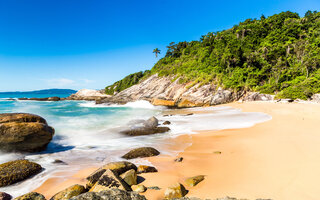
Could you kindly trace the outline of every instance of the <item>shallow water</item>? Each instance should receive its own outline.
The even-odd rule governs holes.
[[[2,99],[0,102],[0,113],[13,112],[23,112],[37,114],[45,118],[50,126],[54,127],[56,131],[55,136],[46,151],[33,154],[24,154],[0,153],[0,163],[5,162],[19,158],[25,158],[36,162],[42,165],[45,169],[42,173],[24,182],[0,189],[15,196],[28,192],[38,187],[47,179],[60,171],[71,173],[88,166],[97,165],[113,161],[121,160],[120,156],[132,148],[144,146],[151,146],[160,150],[162,154],[174,155],[178,152],[172,152],[166,148],[167,138],[174,137],[183,134],[193,134],[197,130],[216,130],[249,127],[255,124],[271,119],[271,117],[262,113],[245,113],[240,110],[227,107],[206,108],[188,109],[188,112],[194,112],[205,109],[210,111],[203,114],[196,114],[188,116],[176,115],[164,117],[162,114],[165,109],[162,107],[156,107],[145,101],[140,101],[126,104],[121,106],[117,105],[110,106],[106,105],[95,105],[94,102],[75,101],[42,102],[30,101],[7,101]],[[128,126],[132,120],[141,119],[147,119],[152,116],[156,116],[161,121],[168,120],[173,123],[170,125],[171,131],[164,134],[158,134],[146,136],[130,137],[125,136],[119,133],[121,129]],[[54,159],[59,159],[69,164],[67,165],[58,165],[53,163]],[[132,162],[144,163],[148,161],[141,159]],[[190,144],[186,144],[181,150]]]

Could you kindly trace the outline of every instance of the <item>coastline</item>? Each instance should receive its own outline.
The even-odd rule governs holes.
[[[261,198],[282,199],[316,199],[317,187],[316,180],[320,178],[320,174],[311,170],[320,166],[320,149],[317,149],[317,143],[320,139],[320,135],[317,133],[316,122],[320,115],[320,105],[316,104],[260,102],[235,102],[221,106],[228,106],[240,109],[245,112],[262,112],[270,115],[274,118],[269,121],[254,125],[253,127],[215,131],[203,131],[199,134],[185,135],[172,139],[173,144],[170,148],[176,148],[185,143],[193,143],[178,155],[184,158],[182,162],[174,162],[175,157],[163,155],[146,159],[158,169],[159,173],[149,173],[140,175],[146,180],[142,183],[146,186],[159,186],[161,190],[148,190],[143,194],[149,199],[162,199],[166,187],[178,181],[183,184],[185,178],[198,175],[205,175],[205,180],[193,188],[187,187],[189,191],[186,197],[213,198],[218,198],[227,196],[251,199]],[[92,172],[95,168],[88,168],[78,172],[69,179],[57,185],[54,181],[50,179],[34,191],[41,192],[48,198],[57,192],[75,183],[84,183],[86,176]],[[213,153],[220,150],[221,154]],[[308,136],[304,131],[308,129]]]

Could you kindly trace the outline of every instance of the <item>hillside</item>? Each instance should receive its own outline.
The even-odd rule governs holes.
[[[308,99],[315,93],[320,93],[320,13],[308,11],[303,18],[296,13],[287,11],[271,16],[267,18],[262,15],[260,19],[248,19],[242,22],[230,29],[219,32],[211,32],[201,37],[199,41],[172,43],[167,47],[166,55],[157,62],[150,71],[132,74],[110,86],[106,87],[106,94],[114,94],[140,82],[155,74],[159,76],[172,77],[172,81],[178,80],[182,85],[188,83],[188,88],[196,85],[200,87],[207,84],[211,84],[224,89],[230,89],[234,92],[245,92],[252,91],[270,94],[276,94],[276,98],[293,98]]]

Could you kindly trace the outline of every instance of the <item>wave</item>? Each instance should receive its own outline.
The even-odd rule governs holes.
[[[121,107],[134,108],[151,109],[158,109],[162,107],[158,106],[157,107],[153,105],[148,101],[144,100],[140,100],[138,101],[133,102],[129,102],[127,103],[122,105],[118,104],[95,104],[95,102],[85,102],[79,103],[79,106],[84,107],[90,107],[92,108],[97,107],[95,108],[104,107],[111,107],[109,108],[116,107]]]

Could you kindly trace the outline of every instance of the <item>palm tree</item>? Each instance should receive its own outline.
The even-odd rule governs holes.
[[[153,53],[155,53],[156,58],[158,55],[159,53],[160,55],[160,51],[162,51],[157,48],[156,47],[153,51]]]

